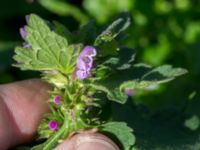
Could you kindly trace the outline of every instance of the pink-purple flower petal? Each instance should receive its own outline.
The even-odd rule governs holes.
[[[89,73],[87,71],[83,70],[77,70],[75,74],[78,80],[82,80],[88,77],[89,75]]]
[[[27,32],[26,32],[24,27],[21,27],[19,30],[21,37],[25,37],[27,34]]]
[[[27,49],[31,48],[31,45],[25,42],[23,44],[23,48],[27,48]]]
[[[55,96],[53,100],[54,103],[56,104],[60,104],[61,98],[60,96]]]
[[[86,56],[84,57],[79,57],[77,60],[77,68],[81,70],[90,70],[92,66],[93,62],[93,61],[92,57]]]
[[[128,96],[132,96],[134,94],[134,90],[129,88],[126,88],[124,91],[124,93]]]
[[[49,120],[48,126],[51,131],[56,131],[57,127],[57,122],[55,120],[51,120],[50,122]]]

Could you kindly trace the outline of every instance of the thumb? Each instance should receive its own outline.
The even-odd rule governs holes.
[[[59,145],[57,146],[55,150],[89,150],[119,150],[119,149],[116,144],[115,144],[107,137],[102,134],[98,133],[90,133],[85,132],[81,133],[80,133],[73,136],[69,139],[65,141],[64,141]]]

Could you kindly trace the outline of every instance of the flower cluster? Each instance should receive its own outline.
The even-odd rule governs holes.
[[[96,49],[94,47],[90,46],[85,46],[87,47],[84,47],[79,56],[77,59],[77,64],[74,72],[74,76],[79,80],[82,80],[86,78],[90,75],[90,71],[92,67],[93,63],[93,57],[97,56],[96,55]]]

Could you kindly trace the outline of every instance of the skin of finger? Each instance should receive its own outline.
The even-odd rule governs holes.
[[[68,139],[61,142],[55,149],[56,150],[120,150],[116,144],[110,139],[104,135],[99,133],[87,133],[87,131],[84,133],[77,134]]]
[[[29,80],[13,83],[2,85],[0,85],[0,149],[3,150],[15,145],[30,141],[33,137],[36,132],[39,123],[44,114],[49,111],[48,104],[47,106],[48,92],[47,92],[51,87],[40,80],[34,79],[33,80]]]

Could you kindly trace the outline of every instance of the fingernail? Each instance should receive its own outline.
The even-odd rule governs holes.
[[[119,149],[110,139],[103,137],[95,136],[91,136],[92,135],[88,136],[80,136],[77,138],[76,147],[75,149],[78,150],[119,150]]]

